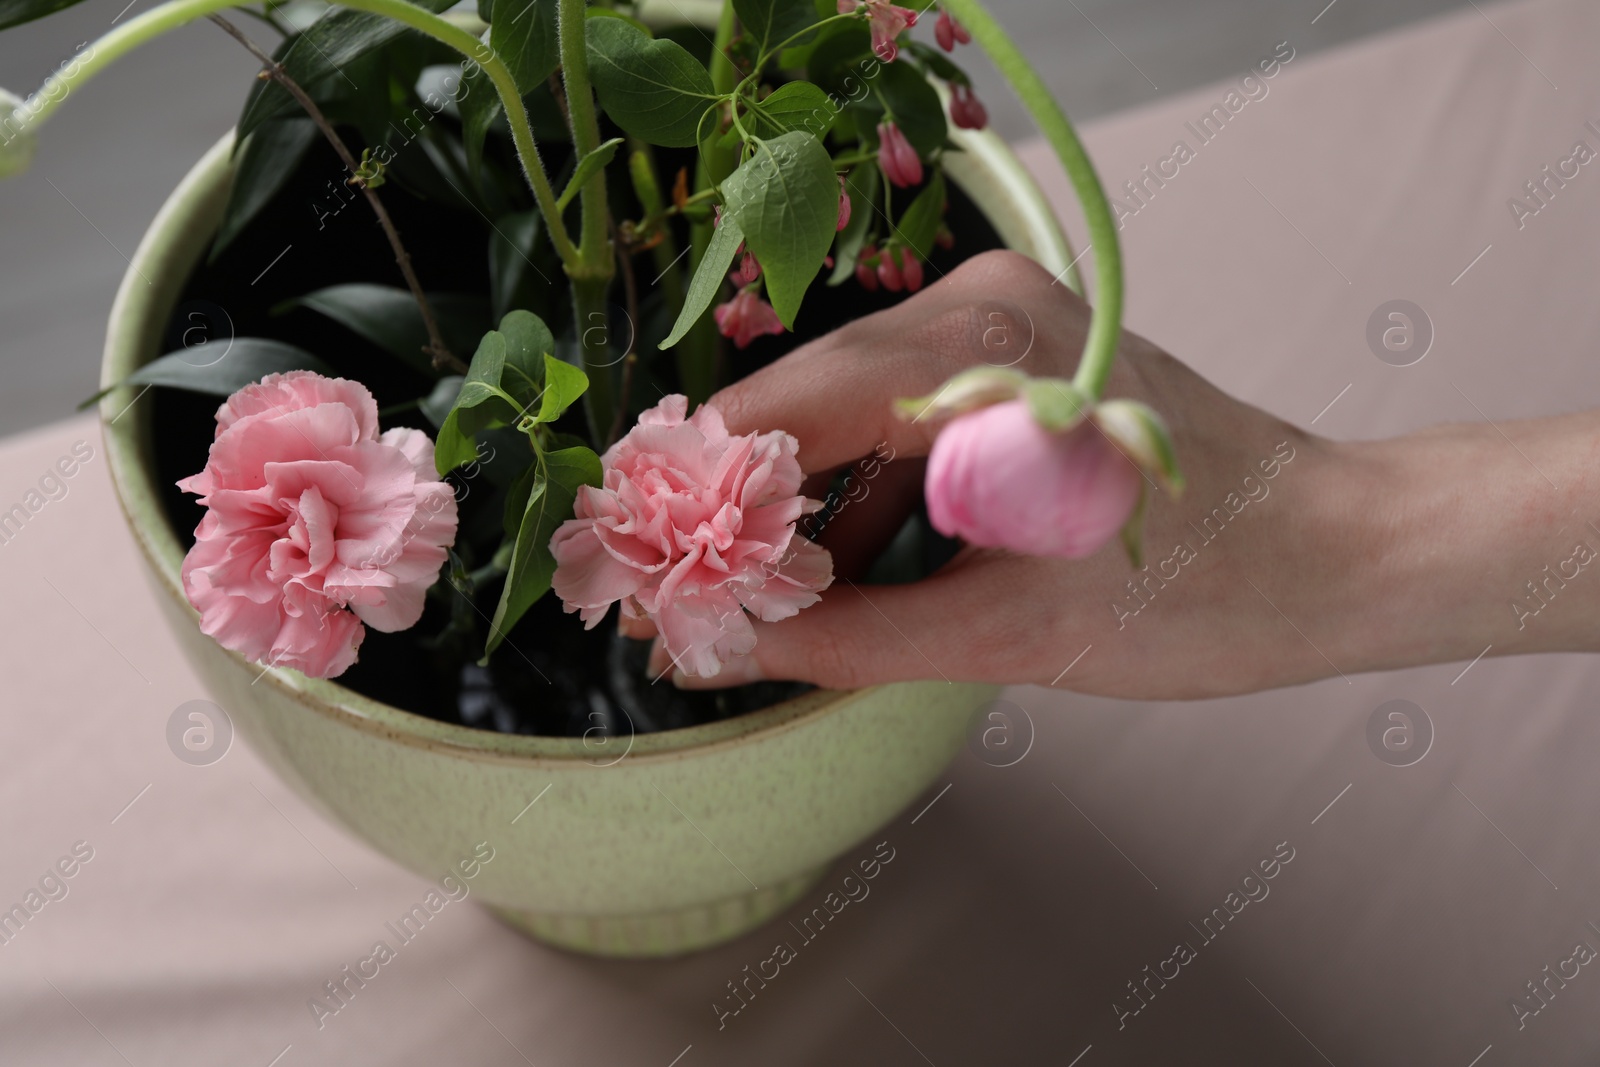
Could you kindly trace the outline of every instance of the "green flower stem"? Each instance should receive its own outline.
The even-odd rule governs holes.
[[[539,205],[555,249],[569,268],[579,262],[579,255],[563,227],[554,192],[542,166],[525,107],[508,67],[485,43],[449,21],[403,0],[334,0],[338,5],[390,17],[455,49],[481,66],[499,94],[527,180]],[[71,92],[124,55],[143,44],[199,18],[245,5],[253,0],[172,0],[130,19],[95,42],[86,56],[51,75],[16,115],[21,129],[36,130]]]
[[[577,262],[565,264],[572,289],[575,327],[589,384],[583,399],[590,435],[598,448],[604,445],[615,418],[609,337],[607,293],[616,268],[610,240],[605,168],[589,178],[581,192],[581,224]],[[558,0],[558,38],[568,115],[574,143],[574,158],[580,160],[598,147],[600,140],[599,124],[587,62],[585,23],[587,0]]]
[[[693,405],[703,402],[715,391],[720,337],[711,316],[702,316],[674,349],[680,387]],[[737,28],[736,17],[731,2],[724,0],[714,37],[709,67],[714,93],[721,97],[729,97],[739,80],[738,71],[728,53]],[[733,150],[717,145],[721,134],[720,121],[710,136],[701,142],[695,180],[696,192],[714,191],[733,170],[736,156]],[[714,233],[714,223],[709,219],[691,224],[688,274],[691,278],[698,269]]]
[[[586,0],[559,0],[558,16],[559,46],[569,117],[574,139],[574,159],[582,159],[600,145],[599,123],[587,63],[585,24]],[[582,191],[582,218],[579,247],[583,274],[610,279],[615,268],[609,247],[607,201],[604,168],[591,177]]]
[[[1124,295],[1121,256],[1115,219],[1093,166],[1072,125],[1041,78],[1004,29],[977,0],[942,0],[943,5],[971,34],[1003,74],[1061,160],[1083,208],[1096,265],[1097,291],[1089,333],[1074,383],[1092,402],[1101,398],[1117,353]]]

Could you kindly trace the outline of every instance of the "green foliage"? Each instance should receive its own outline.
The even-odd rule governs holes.
[[[660,349],[667,349],[679,343],[709,307],[718,294],[744,240],[744,234],[737,221],[730,216],[725,216],[714,232],[699,266],[690,283],[680,315],[667,338],[660,343]]]
[[[818,22],[818,9],[813,0],[732,0],[735,12],[754,46],[758,57],[765,56],[771,49]]]
[[[835,266],[833,275],[828,280],[829,286],[838,286],[852,277],[868,235],[876,221],[876,204],[881,182],[879,168],[871,163],[852,168],[846,180],[846,189],[851,199],[851,218],[846,228],[837,235],[834,248]]]
[[[495,427],[514,426],[530,434],[560,418],[585,392],[589,383],[584,371],[554,358],[555,341],[544,321],[528,311],[517,310],[504,315],[498,329],[484,334],[450,409],[441,422],[435,449],[436,464],[441,476],[476,457],[475,435]],[[437,394],[428,401],[437,406]]]
[[[549,590],[556,565],[548,544],[561,523],[573,517],[576,495],[581,485],[599,486],[603,470],[598,456],[588,447],[576,446],[542,454],[513,493],[508,520],[519,497],[524,499],[505,583],[492,621],[484,655],[485,662],[527,610]]]
[[[790,132],[807,132],[820,139],[830,130],[840,113],[823,90],[810,82],[796,81],[784,84],[764,99],[752,105],[749,115],[743,123],[748,132],[758,137],[771,138]],[[729,135],[736,144],[737,130],[730,130]]]
[[[942,170],[935,170],[921,191],[897,221],[894,230],[896,239],[916,252],[918,258],[926,260],[931,254],[938,231],[943,219],[944,205],[947,193],[945,179]]]
[[[506,63],[521,93],[526,94],[543,85],[560,64],[557,25],[557,0],[491,0],[489,45]]]
[[[615,155],[618,148],[623,142],[624,138],[614,138],[601,144],[581,159],[576,167],[563,192],[557,201],[558,208],[564,209],[578,194],[590,178],[607,166]]]
[[[627,133],[655,146],[688,147],[697,143],[701,117],[716,99],[708,70],[683,47],[671,41],[653,39],[626,20],[609,18],[588,19],[586,35],[590,73],[600,102],[608,116]]]
[[[284,40],[272,57],[322,106],[325,100],[321,92],[325,85],[337,96],[370,105],[386,116],[389,103],[387,91],[376,91],[387,83],[387,64],[370,65],[358,71],[350,69],[357,61],[374,56],[413,68],[412,81],[422,65],[420,52],[407,56],[405,49],[385,48],[408,31],[404,25],[383,15],[335,7],[304,31]],[[238,124],[238,137],[243,138],[269,118],[298,111],[298,106],[281,86],[271,81],[255,81]],[[454,0],[411,0],[418,6],[435,13],[450,7]]]
[[[320,312],[419,371],[431,376],[437,373],[424,349],[430,342],[419,306],[410,290],[366,283],[349,283],[328,287],[282,303],[272,310],[276,315],[301,307]],[[483,297],[454,294],[429,294],[428,298],[446,345],[454,352],[465,353],[482,334],[489,319],[489,304]]]
[[[312,120],[303,116],[290,116],[268,122],[258,127],[244,144],[237,163],[234,182],[224,216],[213,243],[211,256],[214,260],[282,189],[299,165],[310,147],[320,136]]]
[[[943,106],[937,91],[915,67],[907,63],[898,62],[882,66],[878,76],[870,81],[870,88],[855,107],[860,113],[858,123],[863,132],[870,130],[875,145],[875,127],[891,115],[912,146],[925,158],[943,148],[948,138],[948,127]]]
[[[144,365],[119,383],[101,390],[80,404],[81,410],[120,386],[160,386],[222,397],[226,397],[270,374],[309,369],[328,376],[334,372],[321,360],[300,348],[275,340],[252,337],[239,337],[226,341],[217,340],[166,354]]]
[[[82,0],[0,0],[0,30],[41,18],[73,6]]]
[[[747,246],[761,263],[770,300],[781,321],[791,330],[804,296],[832,245],[837,223],[839,187],[831,159],[815,135],[795,131],[771,140],[756,140],[755,154],[722,184],[727,218],[733,218],[745,235]]]

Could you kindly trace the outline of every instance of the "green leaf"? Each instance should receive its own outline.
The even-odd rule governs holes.
[[[436,428],[442,426],[450,411],[455,405],[464,381],[464,375],[451,375],[440,379],[429,394],[418,403],[419,410]]]
[[[860,254],[877,214],[877,200],[880,183],[880,172],[877,166],[868,164],[853,168],[846,179],[846,189],[851,198],[851,217],[846,229],[838,234],[834,247],[835,269],[828,282],[829,286],[838,286],[853,276]]]
[[[801,302],[826,257],[836,231],[839,188],[831,158],[816,136],[796,131],[771,140],[756,140],[756,154],[739,168],[721,185],[726,207],[724,221],[731,217],[744,233],[747,246],[761,263],[771,303],[784,325],[792,330]]]
[[[858,121],[863,132],[872,131],[872,140],[876,143],[875,126],[885,119],[885,101],[894,115],[898,126],[911,144],[925,159],[944,146],[949,134],[942,102],[937,91],[917,68],[908,63],[897,62],[883,66],[875,79],[862,79],[870,90],[853,106],[862,116]]]
[[[0,0],[0,30],[31,21],[46,16],[73,6],[82,0]]]
[[[544,390],[537,422],[542,423],[554,422],[575,402],[582,396],[589,386],[588,377],[583,370],[547,354],[544,357]]]
[[[335,372],[318,358],[300,348],[274,340],[250,337],[236,337],[229,341],[214,341],[166,354],[139,368],[116,385],[101,390],[80,404],[79,409],[89,406],[119,386],[159,386],[224,397],[271,374],[304,369],[331,376]]]
[[[701,116],[716,99],[707,69],[682,46],[670,41],[655,40],[624,19],[599,18],[587,21],[587,44],[590,73],[603,110],[627,133],[651,144],[670,147],[689,147],[697,144]]]
[[[808,82],[794,81],[783,85],[753,107],[748,118],[743,120],[746,129],[756,136],[770,138],[797,131],[807,132],[819,138],[824,137],[837,119],[840,113],[822,89]]]
[[[539,276],[549,287],[549,279],[544,278],[534,260],[535,245],[542,228],[542,218],[536,210],[503,216],[494,223],[488,250],[492,312],[497,319],[513,308],[529,303],[533,294],[533,280],[530,275]]]
[[[304,31],[285,40],[274,53],[274,59],[283,64],[285,72],[322,105],[325,99],[313,86],[326,81],[338,83],[333,90],[386,107],[388,103],[387,85],[366,84],[375,77],[367,71],[355,72],[348,68],[408,31],[403,24],[386,16],[335,7]],[[238,136],[242,138],[270,117],[299,110],[293,99],[276,81],[255,82],[238,124]],[[412,0],[417,6],[435,14],[451,6],[456,0]]]
[[[748,36],[755,44],[757,57],[765,57],[771,49],[818,22],[817,8],[812,0],[733,0],[733,7]]]
[[[542,319],[528,311],[519,309],[507,313],[500,322],[499,332],[505,341],[502,376],[497,382],[506,392],[516,397],[520,408],[531,408],[545,382],[548,357],[556,350],[553,335]]]
[[[615,138],[601,144],[581,159],[575,169],[565,189],[557,200],[557,208],[564,210],[579,193],[588,180],[610,163],[618,147],[624,142],[624,138]]]
[[[410,290],[367,283],[349,283],[328,287],[285,302],[271,309],[277,315],[299,306],[327,316],[417,370],[430,376],[438,374],[424,350],[430,340],[418,305]],[[469,350],[483,334],[489,322],[487,302],[482,297],[454,294],[427,294],[444,342],[459,356]]]
[[[505,335],[497,330],[484,335],[473,357],[454,404],[440,426],[435,445],[436,468],[441,476],[477,457],[475,435],[482,430],[514,423],[522,413],[522,406],[500,386],[506,362],[507,344]]]
[[[946,186],[942,170],[935,169],[931,178],[894,226],[894,235],[899,241],[913,249],[919,258],[925,260],[930,256],[943,218],[946,195]]]
[[[267,123],[257,128],[244,145],[234,172],[235,176],[224,217],[212,246],[211,257],[215,259],[283,188],[319,134],[311,118],[295,116]]]
[[[716,228],[699,266],[689,285],[682,310],[670,334],[658,347],[664,350],[676,345],[693,327],[720,292],[723,283],[745,238],[742,230],[733,218],[725,214],[720,225]]]
[[[548,544],[562,522],[572,518],[578,488],[583,485],[599,486],[603,470],[598,456],[590,448],[580,446],[546,453],[530,484],[502,593],[491,624],[491,632],[485,647],[485,661],[530,607],[549,590],[556,565]]]
[[[912,55],[934,75],[948,82],[965,85],[970,84],[970,80],[964,71],[937,49],[924,43],[913,41],[906,44]]]
[[[560,63],[557,22],[558,0],[492,0],[491,24],[489,44],[509,68],[520,92],[526,94],[543,85]]]
[[[480,68],[463,77],[462,90],[455,100],[462,123],[462,141],[470,175],[474,183],[480,183],[485,142],[489,130],[503,112],[503,105],[489,77]]]

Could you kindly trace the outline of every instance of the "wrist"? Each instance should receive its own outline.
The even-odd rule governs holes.
[[[1590,470],[1597,419],[1590,414],[1521,422],[1452,424],[1381,442],[1335,444],[1340,515],[1334,519],[1342,530],[1339,570],[1355,595],[1343,597],[1352,661],[1360,671],[1474,659],[1487,651],[1489,655],[1600,649],[1600,495]]]

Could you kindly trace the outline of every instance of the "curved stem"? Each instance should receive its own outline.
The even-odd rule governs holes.
[[[404,0],[333,0],[339,6],[384,15],[437,40],[475,61],[486,72],[500,97],[522,167],[545,221],[554,248],[568,267],[579,262],[578,252],[562,225],[556,197],[541,163],[526,110],[512,75],[498,55],[476,37],[443,18]],[[170,0],[123,23],[98,40],[82,58],[52,74],[15,114],[13,128],[21,131],[38,127],[72,91],[122,56],[145,43],[197,19],[250,3],[254,0]]]
[[[1122,263],[1115,219],[1093,166],[1072,125],[1051,92],[1005,30],[977,0],[942,0],[943,4],[985,50],[1029,112],[1058,155],[1080,200],[1095,256],[1097,289],[1091,324],[1074,384],[1093,402],[1101,397],[1113,364],[1120,335],[1123,294]]]

